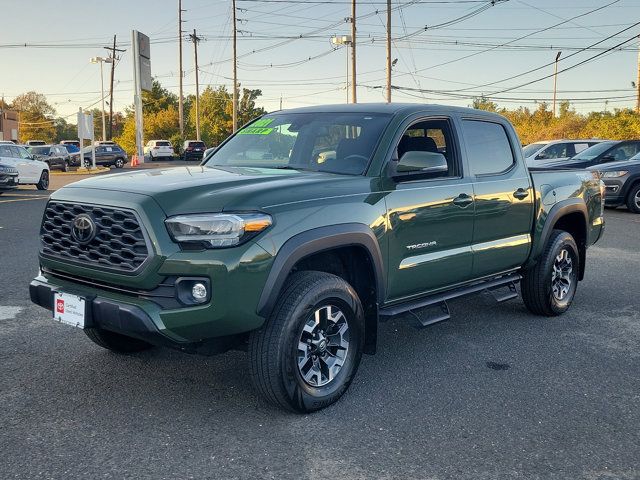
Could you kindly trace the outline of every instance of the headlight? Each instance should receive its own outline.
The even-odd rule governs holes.
[[[200,243],[209,248],[217,248],[232,247],[245,242],[267,228],[273,223],[269,215],[261,213],[238,213],[228,214],[218,213],[216,214],[198,214],[177,216],[168,218],[165,222],[172,238],[179,243]]]
[[[614,178],[621,177],[627,174],[629,172],[627,171],[621,170],[623,171],[602,171],[601,173],[601,177],[604,178]]]

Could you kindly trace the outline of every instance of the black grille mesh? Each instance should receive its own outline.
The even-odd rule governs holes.
[[[41,231],[41,251],[44,255],[78,263],[92,267],[100,267],[125,273],[135,273],[150,255],[144,234],[136,216],[132,211],[101,206],[68,204],[53,201],[48,203],[44,215]],[[74,218],[80,214],[87,214],[93,219],[97,227],[96,237],[85,245],[81,245],[71,234]]]

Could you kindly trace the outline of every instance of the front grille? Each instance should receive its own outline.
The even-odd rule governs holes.
[[[51,201],[46,208],[41,229],[41,253],[45,256],[96,268],[130,274],[137,273],[149,256],[149,245],[135,213],[129,210],[102,206],[73,204]],[[88,215],[95,224],[95,236],[84,245],[72,233],[74,220],[81,214]]]

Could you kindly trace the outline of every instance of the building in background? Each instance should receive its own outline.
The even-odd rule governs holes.
[[[0,109],[0,140],[10,140],[18,143],[19,127],[19,113],[14,111]]]

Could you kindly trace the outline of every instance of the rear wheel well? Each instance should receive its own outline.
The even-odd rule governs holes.
[[[292,269],[291,273],[298,271],[319,271],[333,274],[342,278],[352,286],[358,295],[363,306],[365,317],[365,332],[364,353],[373,354],[376,348],[378,313],[376,277],[372,258],[364,246],[343,246],[312,254],[299,260]]]
[[[552,229],[565,231],[572,235],[578,247],[580,259],[579,281],[584,278],[586,254],[587,236],[587,228],[584,215],[580,212],[573,212],[565,215],[558,219]]]

